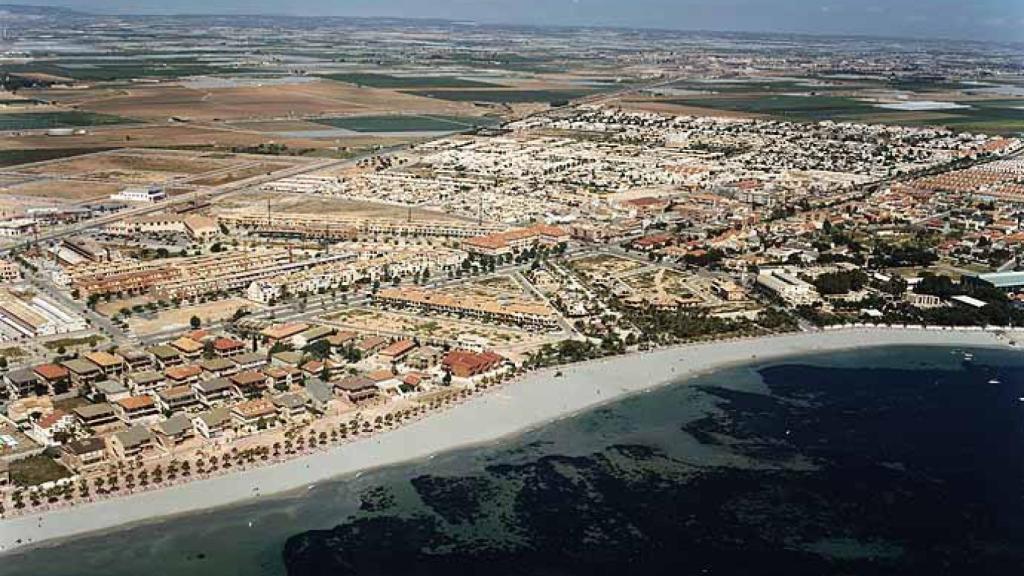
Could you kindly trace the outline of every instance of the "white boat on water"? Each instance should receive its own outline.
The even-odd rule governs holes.
[[[993,378],[988,381],[989,384],[1001,384],[1001,382],[999,379]]]

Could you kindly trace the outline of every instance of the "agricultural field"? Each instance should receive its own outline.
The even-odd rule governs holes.
[[[460,102],[487,102],[501,104],[541,103],[550,103],[563,102],[593,94],[594,90],[578,89],[519,90],[420,90],[408,91],[407,93],[430,98]]]
[[[0,150],[0,167],[16,166],[16,165],[39,162],[97,152],[109,150],[108,148],[97,149],[91,148],[57,148],[53,149],[22,149]]]
[[[897,120],[893,123],[904,125],[940,125],[964,131],[1009,135],[1024,133],[1024,99],[1007,99],[1005,100],[975,100],[959,102],[971,107],[937,111],[931,118],[918,120]]]
[[[340,82],[374,88],[395,89],[459,88],[472,88],[499,87],[499,85],[491,83],[465,79],[454,76],[407,76],[371,73],[324,74],[320,77]]]
[[[471,129],[478,126],[492,126],[501,121],[491,117],[468,116],[393,115],[388,116],[359,116],[316,119],[316,123],[358,132],[372,133],[381,132],[437,132],[460,131]]]
[[[166,58],[158,60],[120,60],[77,58],[5,66],[5,70],[14,73],[46,74],[54,76],[88,82],[107,81],[112,82],[136,79],[158,79],[224,73],[238,74],[247,70],[235,67],[229,67],[201,62],[192,57]]]
[[[677,113],[701,113],[708,110],[723,111],[749,117],[769,117],[784,120],[807,122],[829,120],[916,126],[943,126],[958,130],[998,134],[1016,134],[1024,132],[1024,99],[967,99],[957,94],[945,94],[941,102],[967,107],[906,110],[879,107],[883,102],[848,96],[816,94],[812,95],[774,94],[752,94],[674,98],[649,101],[649,109],[656,111],[659,105]],[[906,103],[916,102],[909,99]]]
[[[752,97],[722,97],[690,98],[667,100],[668,103],[701,108],[714,108],[757,115],[766,115],[786,120],[807,121],[817,121],[831,119],[848,119],[853,116],[864,114],[883,114],[887,112],[868,103],[850,97],[836,96],[767,95]]]
[[[114,125],[131,123],[133,120],[115,115],[75,111],[58,111],[54,112],[10,113],[0,114],[0,131],[35,130],[57,128],[71,128]]]
[[[216,121],[272,119],[299,119],[310,116],[363,114],[399,110],[422,113],[455,114],[468,111],[464,105],[442,102],[399,92],[369,88],[363,88],[331,81],[317,81],[300,84],[274,84],[201,89],[178,85],[169,85],[132,87],[111,95],[100,92],[92,99],[83,97],[78,104],[81,108],[100,113],[116,113],[131,117],[164,122],[171,117],[194,121]]]

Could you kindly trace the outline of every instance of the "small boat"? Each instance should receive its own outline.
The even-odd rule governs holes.
[[[1001,381],[995,378],[993,378],[988,381],[988,384],[1001,384]]]
[[[974,355],[970,353],[964,353],[962,358],[966,361],[971,361],[974,359]]]

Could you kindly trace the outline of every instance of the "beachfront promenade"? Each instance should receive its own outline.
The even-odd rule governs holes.
[[[187,480],[139,491],[27,513],[0,521],[0,553],[131,523],[150,521],[161,517],[262,498],[364,470],[428,457],[439,452],[491,442],[621,397],[734,364],[763,361],[802,354],[871,346],[920,345],[1007,347],[1007,338],[996,332],[973,330],[934,330],[871,328],[854,328],[702,343],[612,357],[535,371],[485,390],[438,403],[436,411],[420,411],[400,424],[326,443],[303,443],[295,455],[270,457],[211,473],[193,473]]]

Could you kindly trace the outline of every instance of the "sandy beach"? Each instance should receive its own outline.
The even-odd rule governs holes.
[[[365,470],[424,458],[443,451],[491,442],[628,395],[734,364],[776,359],[794,355],[862,347],[901,345],[936,345],[956,347],[1007,347],[1006,341],[991,332],[914,330],[877,328],[826,331],[690,345],[605,359],[534,372],[501,388],[476,396],[458,406],[407,425],[320,452],[271,465],[151,491],[0,521],[0,553],[130,524],[250,500],[256,492],[264,497]]]

